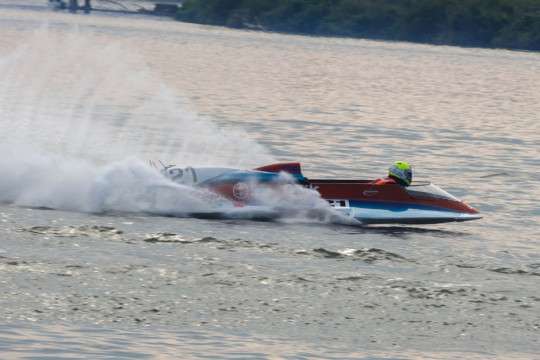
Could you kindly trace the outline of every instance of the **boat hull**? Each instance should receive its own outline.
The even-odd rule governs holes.
[[[439,209],[424,209],[405,206],[381,208],[376,206],[370,206],[365,204],[361,206],[354,206],[347,208],[338,208],[335,210],[352,217],[367,225],[370,224],[431,224],[451,222],[460,222],[480,219],[483,217],[478,214],[472,214],[453,211],[447,211]]]

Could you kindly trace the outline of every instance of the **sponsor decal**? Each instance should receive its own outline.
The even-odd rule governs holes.
[[[245,205],[244,201],[234,201],[233,203],[233,207],[245,207]]]
[[[237,199],[241,199],[242,200],[247,198],[250,194],[250,186],[244,183],[238,183],[234,185],[233,190],[233,194]]]
[[[379,191],[377,190],[364,190],[362,194],[365,196],[373,196],[379,193]]]
[[[344,199],[329,199],[327,200],[330,205],[331,206],[335,208],[340,208],[349,207],[349,201]]]

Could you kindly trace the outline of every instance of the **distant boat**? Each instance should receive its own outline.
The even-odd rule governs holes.
[[[65,9],[66,7],[66,2],[61,0],[48,0],[48,5],[52,10],[56,10]]]
[[[264,26],[255,24],[245,23],[244,22],[243,27],[246,29],[257,31],[265,31],[267,30]]]

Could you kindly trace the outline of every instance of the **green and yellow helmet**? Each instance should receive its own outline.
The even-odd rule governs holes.
[[[407,163],[402,161],[398,161],[393,164],[389,169],[389,176],[400,180],[404,182],[407,186],[411,184],[412,180],[412,170],[411,166]]]

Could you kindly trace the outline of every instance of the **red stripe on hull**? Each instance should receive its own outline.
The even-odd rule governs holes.
[[[449,199],[445,199],[432,194],[414,191],[413,195],[404,188],[396,184],[389,184],[379,185],[371,183],[369,180],[311,180],[303,185],[317,191],[318,191],[323,199],[356,201],[361,202],[383,202],[400,204],[404,206],[410,205],[415,206],[444,209],[459,212],[471,214],[479,214],[478,210],[461,201],[456,201]],[[251,201],[254,187],[259,186],[268,186],[265,184],[255,184],[248,181],[244,182],[240,181],[232,181],[234,182],[218,183],[204,186],[209,190],[231,200],[238,201]],[[268,167],[278,166],[281,164],[275,164]]]

